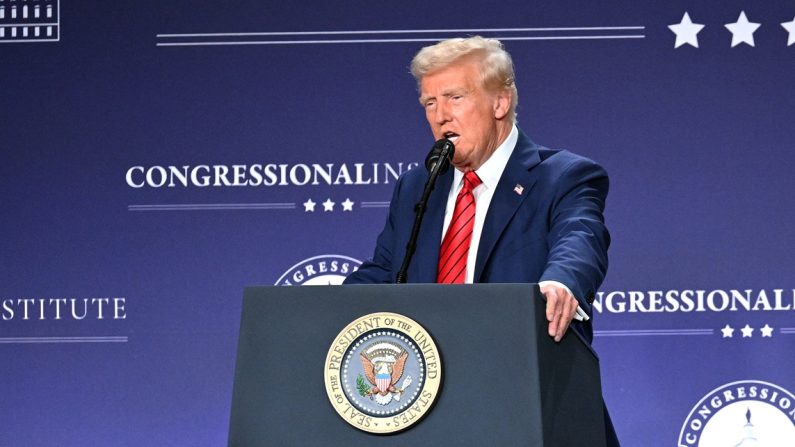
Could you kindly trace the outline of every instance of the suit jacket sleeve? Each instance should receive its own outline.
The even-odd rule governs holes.
[[[587,159],[579,157],[567,164],[560,176],[549,218],[549,231],[547,239],[549,250],[548,259],[540,281],[551,280],[558,281],[568,286],[584,310],[591,315],[591,307],[596,291],[605,277],[608,262],[607,251],[610,241],[610,236],[605,225],[603,214],[609,186],[608,174],[602,167]]]
[[[396,262],[401,262],[403,255],[395,256],[393,252],[397,246],[395,242],[396,234],[395,224],[397,209],[403,176],[397,180],[390,205],[390,210],[384,227],[377,239],[376,246],[372,259],[363,262],[359,269],[351,274],[344,280],[344,284],[361,284],[392,283],[395,279],[392,274],[400,266],[392,266]]]

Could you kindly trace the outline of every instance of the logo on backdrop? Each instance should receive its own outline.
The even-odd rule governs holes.
[[[795,315],[795,289],[752,289],[722,289],[704,290],[690,289],[674,290],[620,291],[598,292],[593,303],[593,312],[600,314],[660,315],[683,314],[692,316],[692,321],[707,321],[696,327],[663,329],[599,330],[594,332],[594,336],[661,336],[674,335],[717,336],[728,341],[750,339],[770,340],[795,335],[795,328],[791,323],[792,315]],[[704,324],[713,326],[705,329]]]
[[[192,188],[244,187],[312,186],[369,185],[390,184],[404,172],[418,166],[418,162],[376,163],[347,163],[249,164],[217,165],[146,166],[140,165],[131,167],[126,171],[125,178],[127,185],[132,188]]]
[[[0,344],[103,343],[125,343],[129,340],[127,335],[107,335],[108,329],[123,330],[123,326],[118,325],[127,321],[127,297],[62,298],[0,298],[0,327],[5,327],[0,337]],[[103,335],[86,335],[86,328],[93,328],[92,331],[103,332]],[[46,335],[48,327],[57,328],[58,335]],[[80,335],[68,335],[64,334],[75,330]],[[21,329],[23,334],[11,335]]]
[[[303,213],[322,215],[336,212],[347,213],[369,208],[388,208],[389,201],[360,201],[353,195],[335,194],[331,188],[357,186],[369,187],[392,184],[405,172],[418,166],[418,162],[400,162],[344,163],[253,164],[219,164],[132,166],[125,172],[125,181],[128,187],[138,190],[147,189],[160,190],[181,189],[256,188],[277,188],[298,191],[307,186],[316,187],[297,200],[293,198],[276,202],[236,203],[157,203],[128,205],[128,210],[137,212],[166,211],[191,211],[260,210],[298,210]]]
[[[327,254],[313,257],[303,260],[289,268],[276,282],[275,285],[336,285],[341,284],[348,275],[357,269],[361,265],[361,261],[351,257],[340,255]]]
[[[0,43],[27,43],[59,41],[60,19],[60,0],[35,0],[28,2],[0,2]]]
[[[697,313],[750,312],[795,312],[795,289],[759,289],[705,290],[685,289],[678,290],[622,291],[597,292],[593,306],[596,313]]]
[[[441,379],[441,365],[436,345],[425,329],[414,321],[402,315],[393,313],[375,313],[358,318],[342,330],[331,345],[326,359],[325,382],[327,394],[333,407],[344,420],[358,429],[373,433],[390,433],[406,429],[418,421],[428,412],[437,396]]]
[[[680,447],[775,445],[790,445],[795,437],[795,396],[789,391],[775,384],[754,380],[746,380],[725,384],[713,390],[703,397],[693,408],[683,424],[678,441]]]
[[[0,318],[4,321],[16,320],[33,321],[58,320],[70,321],[95,320],[123,320],[127,318],[126,297],[109,297],[95,298],[15,298],[4,299],[0,301]]]

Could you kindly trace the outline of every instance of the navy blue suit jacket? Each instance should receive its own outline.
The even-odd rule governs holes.
[[[604,223],[603,212],[608,191],[608,177],[604,169],[589,159],[564,151],[548,149],[534,143],[520,130],[517,144],[498,183],[484,222],[474,273],[474,282],[491,283],[539,282],[546,280],[557,280],[569,287],[583,309],[591,315],[591,302],[606,273],[610,237]],[[402,262],[414,219],[414,207],[421,197],[428,174],[424,169],[414,169],[403,174],[397,181],[386,224],[378,238],[374,256],[346,279],[345,283],[389,283],[394,281]],[[439,177],[436,187],[429,198],[428,207],[418,237],[417,249],[408,271],[408,282],[435,283],[446,203],[453,180],[452,168],[445,175]],[[575,323],[571,326],[588,340],[592,339],[591,323]]]

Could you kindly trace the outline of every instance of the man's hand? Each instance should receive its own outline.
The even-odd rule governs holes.
[[[546,306],[546,317],[549,322],[548,332],[550,336],[555,338],[556,343],[560,341],[567,330],[576,312],[578,305],[578,301],[566,289],[550,284],[546,284],[540,287],[541,292],[545,295],[547,301]]]

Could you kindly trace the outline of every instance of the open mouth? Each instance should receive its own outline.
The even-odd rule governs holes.
[[[444,138],[445,138],[449,140],[454,144],[456,143],[459,138],[459,135],[453,132],[446,132],[443,134]]]

